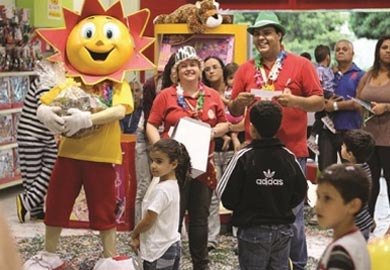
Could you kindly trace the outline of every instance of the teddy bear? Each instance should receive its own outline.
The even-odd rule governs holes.
[[[181,6],[171,13],[158,15],[153,22],[155,24],[166,24],[187,23],[190,30],[195,33],[203,33],[206,28],[214,28],[224,23],[228,24],[232,22],[232,18],[227,15],[223,15],[219,14],[219,3],[213,0],[201,0],[203,1],[198,1],[194,4],[186,4]]]

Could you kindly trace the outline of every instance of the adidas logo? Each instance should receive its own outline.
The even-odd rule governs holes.
[[[275,173],[273,170],[272,173],[270,169],[266,170],[268,171],[263,171],[264,176],[267,178],[272,178],[275,174]]]
[[[271,171],[269,168],[267,171],[263,171],[265,178],[262,178],[256,179],[256,184],[262,186],[283,186],[284,184],[284,180],[282,179],[274,179],[273,176],[275,175],[275,171]]]

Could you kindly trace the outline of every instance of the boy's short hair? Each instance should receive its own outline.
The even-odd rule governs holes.
[[[355,129],[353,130],[349,130],[344,134],[343,141],[346,147],[346,150],[351,152],[355,158],[357,163],[363,163],[367,161],[373,153],[375,146],[375,141],[371,133],[365,131],[361,129]]]
[[[310,53],[306,52],[304,52],[299,55],[311,61],[312,58],[311,57]]]
[[[280,127],[282,118],[282,110],[280,106],[275,103],[271,101],[257,101],[252,107],[250,111],[250,121],[257,131],[262,138],[271,138],[275,136]]]
[[[370,190],[370,182],[368,178],[367,174],[361,167],[357,165],[344,163],[345,164],[335,164],[331,165],[325,169],[319,177],[317,181],[319,185],[326,183],[331,185],[339,192],[345,203],[347,203],[356,198],[360,199],[362,203],[362,206],[366,204],[369,198]]]
[[[317,63],[319,63],[323,61],[326,57],[328,54],[330,57],[330,50],[329,46],[323,45],[322,44],[317,46],[316,47],[314,51],[315,59]]]

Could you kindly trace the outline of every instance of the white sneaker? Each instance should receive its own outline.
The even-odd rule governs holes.
[[[142,270],[142,266],[140,269],[138,266],[138,262],[136,262],[133,258],[125,256],[116,256],[118,257],[108,258],[102,258],[97,261],[93,269],[94,270],[98,270],[117,269],[138,270]]]
[[[315,137],[311,135],[307,140],[307,145],[310,150],[316,155],[319,155],[319,148],[316,142],[316,141]]]
[[[57,254],[44,251],[41,251],[37,253],[37,254],[26,261],[23,266],[23,270],[56,270],[65,269],[65,263],[60,258]]]
[[[321,120],[324,124],[331,132],[335,134],[336,132],[333,121],[328,117],[330,116],[325,115],[327,116],[322,117]]]

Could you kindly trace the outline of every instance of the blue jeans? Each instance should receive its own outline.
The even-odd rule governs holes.
[[[143,264],[143,270],[178,270],[180,265],[180,261],[181,251],[180,241],[179,241],[175,243],[170,247],[168,249],[160,258],[152,262],[144,261]]]
[[[293,224],[293,232],[294,234],[291,240],[290,254],[290,258],[293,263],[293,270],[304,270],[307,263],[308,256],[304,222],[304,200],[299,205],[295,207],[293,211],[296,216],[295,222]],[[306,158],[298,158],[298,161],[305,175],[306,175]]]
[[[238,233],[238,242],[239,262],[241,270],[290,270],[289,264],[290,240],[293,235],[292,226],[287,224],[285,225],[262,225],[245,228],[239,228]]]

